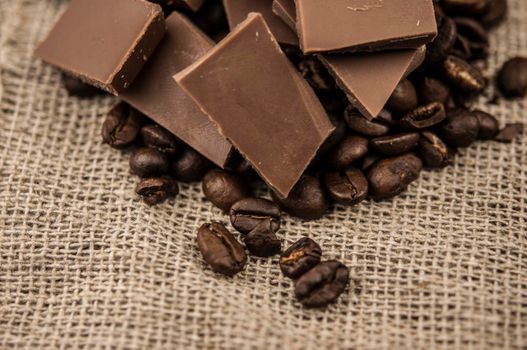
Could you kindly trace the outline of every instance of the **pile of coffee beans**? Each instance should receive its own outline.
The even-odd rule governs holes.
[[[304,220],[315,220],[325,215],[333,203],[356,205],[367,198],[378,201],[392,198],[406,190],[419,176],[423,169],[442,169],[452,164],[459,150],[470,146],[478,141],[512,142],[523,130],[523,124],[507,124],[501,129],[495,116],[473,107],[474,99],[483,94],[490,80],[478,69],[491,52],[488,31],[503,21],[508,11],[506,0],[436,1],[436,15],[439,31],[437,38],[427,46],[427,55],[423,64],[399,84],[380,115],[372,120],[365,119],[349,102],[334,80],[315,56],[305,56],[296,47],[284,46],[283,50],[317,94],[336,128],[311,165],[286,199],[271,191],[271,200],[253,196],[253,189],[266,186],[239,153],[234,154],[226,169],[215,168],[209,161],[183,143],[169,132],[121,101],[110,111],[103,125],[102,134],[104,142],[117,149],[131,148],[130,164],[131,172],[141,177],[135,191],[149,205],[158,204],[178,194],[178,182],[202,181],[203,192],[209,201],[228,215],[233,228],[240,232],[242,244],[220,223],[205,224],[198,230],[198,246],[205,260],[214,271],[230,276],[242,271],[247,261],[246,251],[257,257],[267,257],[280,254],[282,242],[278,235],[282,211]],[[349,270],[339,261],[321,261],[321,248],[309,238],[303,238],[281,254],[280,265],[284,275],[295,280],[295,295],[303,305],[310,307],[321,306],[333,301],[344,291],[349,280]],[[491,104],[502,98],[526,97],[527,91],[527,58],[515,57],[505,63],[495,79],[498,95]],[[197,13],[188,13],[189,17],[212,38],[219,40],[229,31],[221,1],[208,1]],[[65,76],[64,85],[71,94],[83,97],[93,96],[97,91]],[[159,1],[168,13],[178,7],[178,1]]]

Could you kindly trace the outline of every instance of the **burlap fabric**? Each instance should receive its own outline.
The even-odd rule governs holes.
[[[68,96],[61,86],[58,71],[32,59],[32,51],[48,30],[65,3],[57,0],[0,0],[0,348],[5,349],[298,349],[527,349],[527,139],[523,137],[512,145],[480,142],[462,153],[455,166],[439,172],[426,172],[405,195],[383,203],[366,202],[354,208],[338,207],[324,220],[306,223],[286,217],[280,234],[286,245],[303,236],[311,236],[323,246],[325,258],[338,258],[350,267],[353,284],[338,303],[324,310],[304,310],[292,297],[292,283],[281,275],[276,259],[251,259],[246,271],[232,279],[218,276],[205,266],[196,247],[195,231],[205,221],[227,219],[204,199],[199,185],[182,185],[178,198],[166,204],[150,209],[132,193],[137,179],[129,174],[127,156],[102,144],[99,131],[103,116],[114,100],[110,98],[82,101]],[[485,72],[490,76],[507,57],[519,54],[527,55],[527,1],[513,0],[508,23],[492,34],[493,53]],[[508,101],[484,107],[497,115],[501,122],[526,121],[526,101]]]

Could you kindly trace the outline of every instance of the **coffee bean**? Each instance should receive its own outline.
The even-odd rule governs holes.
[[[230,220],[233,227],[243,234],[247,234],[251,231],[263,221],[270,221],[273,232],[276,232],[280,227],[280,223],[281,213],[279,207],[274,203],[266,199],[249,197],[249,198],[242,199],[233,204],[230,210]]]
[[[67,91],[70,96],[75,96],[81,98],[89,98],[105,94],[103,91],[95,87],[88,84],[77,78],[64,73],[62,73],[62,85]]]
[[[326,159],[328,166],[335,169],[342,169],[347,167],[364,157],[368,152],[368,146],[369,142],[367,138],[352,135],[348,135],[335,147],[330,151],[328,153]]]
[[[344,292],[349,282],[349,269],[340,262],[332,260],[320,263],[302,275],[295,283],[295,294],[300,303],[306,307],[321,307],[333,302]]]
[[[197,239],[199,249],[204,259],[211,267],[214,271],[228,276],[232,276],[244,269],[247,261],[247,257],[244,248],[226,228],[220,223],[203,224],[198,231]]]
[[[362,163],[361,169],[364,173],[365,172],[371,168],[374,164],[382,158],[379,154],[370,152],[364,159]]]
[[[148,178],[143,180],[137,185],[136,189],[136,193],[142,197],[145,203],[149,205],[154,205],[162,203],[167,199],[176,195],[179,193],[179,189],[176,183],[172,179],[166,178],[158,178]]]
[[[480,110],[474,110],[472,113],[475,115],[479,122],[479,126],[478,139],[483,140],[489,140],[493,139],[499,130],[499,124],[496,118],[488,113]]]
[[[481,92],[485,86],[485,80],[482,74],[479,70],[460,58],[453,56],[448,56],[443,63],[443,70],[448,81],[457,89],[461,92],[468,94],[473,94]]]
[[[463,36],[458,34],[456,40],[456,41],[452,49],[449,53],[450,55],[455,56],[463,60],[467,61],[471,59],[473,55],[470,41],[466,38]]]
[[[427,51],[426,62],[430,64],[434,64],[444,60],[452,49],[455,43],[457,36],[457,29],[454,21],[449,16],[444,16],[442,21],[438,28],[438,34],[435,39],[431,43],[427,45]]]
[[[317,178],[309,175],[303,175],[286,199],[272,192],[273,201],[284,211],[296,217],[306,220],[315,220],[320,218],[324,215],[328,208],[329,204],[321,184]]]
[[[375,120],[369,120],[362,116],[356,109],[348,108],[345,113],[345,120],[350,129],[362,135],[369,137],[376,137],[385,135],[391,130],[388,126],[382,123]]]
[[[442,4],[446,10],[450,13],[462,14],[473,15],[477,14],[482,13],[486,6],[487,0],[443,0]]]
[[[392,135],[385,136],[377,138],[370,140],[370,145],[373,150],[379,153],[386,155],[397,155],[409,152],[412,149],[416,146],[419,140],[419,133],[415,132],[411,132],[409,133],[404,133]]]
[[[123,102],[120,102],[110,110],[103,124],[101,133],[104,142],[116,149],[122,149],[127,147],[134,143],[140,131],[143,120],[143,116],[138,112]]]
[[[131,154],[129,162],[132,173],[133,173],[143,178],[149,177],[153,177],[166,174],[168,173],[169,165],[168,160],[164,154],[156,150],[151,148],[144,147],[136,150]]]
[[[281,250],[281,240],[276,237],[273,221],[269,219],[262,221],[251,231],[243,238],[245,245],[251,254],[258,257],[267,257],[279,254]]]
[[[312,56],[307,56],[298,64],[298,69],[306,81],[317,91],[332,91],[335,85],[334,80],[329,74],[324,66],[316,57]]]
[[[470,49],[471,57],[476,59],[480,59],[488,57],[489,51],[489,39],[487,31],[479,22],[471,18],[465,17],[455,17],[454,20],[456,24],[458,32],[458,36],[462,36],[462,37],[467,39]]]
[[[498,74],[498,86],[503,94],[507,97],[524,97],[527,93],[527,58],[523,57],[515,57],[505,62]]]
[[[451,152],[442,140],[435,134],[429,131],[424,131],[421,135],[417,152],[419,156],[422,160],[425,166],[429,168],[443,168],[453,163],[453,152]]]
[[[487,0],[485,8],[482,13],[477,16],[479,21],[486,27],[489,28],[497,25],[503,22],[507,15],[508,9],[508,5],[507,0]]]
[[[398,124],[398,121],[393,117],[393,113],[389,111],[390,110],[383,108],[377,117],[375,117],[375,121],[384,124],[388,126],[394,126]]]
[[[209,170],[213,167],[212,163],[191,148],[186,148],[178,158],[172,164],[172,174],[174,177],[176,179],[183,182],[193,182],[200,181],[207,172]]]
[[[400,122],[403,127],[407,129],[411,129],[416,130],[425,129],[433,126],[443,121],[446,117],[446,113],[443,104],[436,102],[418,107],[407,114],[402,118]]]
[[[495,140],[500,142],[509,143],[510,143],[521,134],[523,133],[524,129],[524,124],[520,123],[511,123],[513,124],[508,124],[501,130],[499,132],[495,137]]]
[[[326,140],[320,148],[317,154],[318,157],[325,155],[344,139],[348,131],[347,125],[342,117],[332,113],[331,112],[328,116],[330,120],[335,127],[334,131],[332,133]]]
[[[340,171],[329,172],[324,175],[325,186],[330,197],[340,204],[356,204],[365,199],[368,193],[368,182],[360,169],[349,168],[348,169]]]
[[[427,104],[435,102],[444,104],[447,100],[450,94],[450,90],[448,86],[440,81],[436,79],[430,77],[426,77],[420,81],[419,85],[419,101],[423,104]]]
[[[209,201],[223,211],[228,212],[233,204],[242,199],[250,196],[250,191],[247,185],[239,176],[221,169],[213,169],[206,173],[207,174],[203,177],[202,186],[202,190]]]
[[[379,200],[391,198],[399,194],[405,190],[411,182],[417,179],[422,169],[422,161],[416,156],[410,153],[405,155],[384,159],[372,166],[367,176],[369,184],[370,194],[375,200]]]
[[[305,237],[299,240],[289,247],[286,251],[281,254],[280,261],[280,267],[283,274],[292,279],[296,279],[315,266],[320,262],[322,253],[321,247],[316,242],[309,238]]]
[[[386,104],[386,108],[394,113],[403,114],[417,107],[418,103],[417,93],[413,84],[410,80],[404,78],[397,86],[389,99]]]
[[[142,137],[144,144],[148,147],[154,148],[167,155],[168,156],[175,156],[180,150],[180,145],[178,141],[174,135],[159,125],[155,124],[151,124],[142,127],[141,132]]]
[[[439,135],[447,144],[453,147],[468,147],[477,139],[479,131],[479,125],[478,118],[470,111],[464,108],[458,108],[447,111],[447,117],[443,123],[439,125],[439,130],[438,128]]]

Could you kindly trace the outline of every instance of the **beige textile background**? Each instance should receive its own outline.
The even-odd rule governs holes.
[[[440,172],[426,172],[406,194],[383,203],[366,202],[354,208],[338,207],[323,220],[305,223],[287,217],[280,234],[287,244],[307,234],[322,244],[325,258],[338,258],[350,267],[354,284],[337,303],[324,310],[303,310],[293,298],[291,282],[280,274],[276,259],[251,259],[245,271],[231,280],[214,274],[203,263],[195,243],[195,230],[205,221],[227,219],[204,199],[199,185],[181,185],[181,193],[175,200],[154,208],[147,207],[132,192],[137,180],[129,174],[127,156],[101,144],[99,132],[104,113],[114,101],[110,98],[79,100],[68,96],[59,83],[59,73],[31,57],[35,44],[42,39],[65,3],[57,0],[0,0],[0,349],[398,349],[527,349],[527,140],[525,136],[512,145],[480,142],[462,153],[454,166]],[[506,58],[518,54],[527,55],[527,1],[513,0],[508,23],[492,35],[492,56],[485,71],[489,77]],[[497,115],[501,122],[527,121],[526,99],[484,107]]]

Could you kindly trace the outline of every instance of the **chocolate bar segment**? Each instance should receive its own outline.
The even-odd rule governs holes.
[[[417,48],[433,40],[437,33],[437,29],[434,12],[433,0],[296,0],[297,24],[297,29],[300,39],[300,45],[304,53],[311,53],[333,51],[373,51],[377,50]]]
[[[165,22],[160,6],[141,0],[73,0],[62,16],[47,37],[35,51],[35,56],[87,82],[116,95],[130,86],[162,38],[165,32]]]
[[[174,12],[166,19],[167,31],[165,36],[152,56],[141,72],[132,86],[121,94],[122,99],[170,131],[197,151],[219,166],[224,168],[233,147],[218,131],[216,127],[189,96],[185,93],[173,79],[171,76],[182,70],[203,56],[213,47],[214,43],[183,15]]]
[[[287,196],[318,151],[320,147],[334,129],[325,111],[311,88],[291,64],[278,45],[269,28],[260,14],[250,14],[247,19],[237,27],[211,51],[193,65],[176,75],[175,79],[200,106],[218,126],[220,130],[246,158],[269,186],[282,196]]]
[[[295,32],[285,24],[283,22],[272,10],[273,0],[223,0],[226,13],[230,28],[232,29],[245,20],[250,12],[259,12],[264,18],[274,36],[278,41],[280,43],[298,46],[298,38]]]
[[[292,29],[296,32],[296,8],[294,0],[274,0],[272,7],[273,12],[278,16]]]

